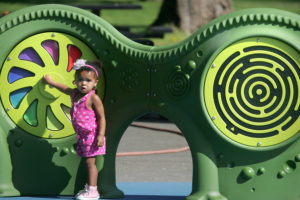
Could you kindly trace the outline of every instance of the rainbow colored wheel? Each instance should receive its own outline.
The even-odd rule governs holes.
[[[218,129],[230,139],[239,143],[249,146],[270,146],[282,143],[295,135],[299,131],[300,117],[300,53],[287,44],[275,39],[263,37],[261,38],[250,38],[239,41],[227,47],[218,55],[212,63],[208,71],[205,81],[205,103],[209,114],[213,122]]]
[[[54,32],[46,32],[34,35],[22,41],[12,49],[2,67],[0,77],[0,81],[3,89],[0,94],[3,105],[12,121],[18,126],[27,132],[35,136],[46,138],[60,138],[69,136],[74,134],[69,114],[71,104],[70,97],[53,88],[43,83],[42,78],[45,74],[51,74],[54,80],[61,82],[71,87],[74,87],[73,83],[74,79],[74,70],[71,70],[74,61],[79,58],[84,58],[88,60],[95,60],[97,57],[89,47],[81,41],[70,35]],[[101,73],[99,91],[101,91],[100,96],[104,94],[104,80],[103,73]]]

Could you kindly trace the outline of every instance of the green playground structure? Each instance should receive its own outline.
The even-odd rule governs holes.
[[[234,12],[218,18],[203,26],[195,33],[185,40],[173,45],[154,47],[136,43],[125,37],[109,24],[91,12],[68,6],[51,4],[30,7],[16,11],[0,19],[0,67],[1,102],[0,109],[0,197],[31,195],[74,195],[85,182],[84,165],[76,154],[76,136],[71,125],[69,112],[71,104],[69,97],[41,82],[43,75],[51,73],[54,79],[73,87],[74,73],[72,69],[73,62],[80,57],[89,60],[100,58],[105,66],[98,85],[98,92],[104,103],[107,122],[107,155],[97,157],[97,165],[100,172],[99,187],[103,198],[121,198],[125,195],[116,186],[115,162],[118,145],[125,130],[136,119],[148,113],[156,113],[169,119],[182,131],[190,148],[193,161],[193,172],[192,193],[185,199],[192,200],[300,200],[300,40],[300,15],[276,9],[250,9]]]

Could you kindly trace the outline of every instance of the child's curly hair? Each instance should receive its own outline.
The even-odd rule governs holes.
[[[93,69],[92,68],[87,66],[83,66],[76,70],[75,75],[75,77],[83,71],[93,71],[95,75],[96,79],[98,80],[103,67],[102,62],[100,60],[96,60],[93,62],[88,62],[87,60],[86,64],[94,67],[94,69]],[[97,72],[94,71],[95,68],[96,71],[97,69]],[[97,75],[98,73],[98,77]]]

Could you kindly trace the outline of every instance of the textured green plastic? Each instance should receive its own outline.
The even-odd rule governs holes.
[[[57,129],[74,133],[69,121],[56,116],[57,110],[47,112],[47,120],[40,118],[39,106],[45,104],[50,106],[64,98],[53,91],[52,96],[47,95],[40,89],[30,93],[33,89],[42,87],[44,83],[37,81],[50,70],[46,67],[33,75],[32,82],[26,82],[27,77],[13,82],[9,80],[8,74],[16,67],[26,69],[26,61],[19,61],[14,65],[10,65],[11,57],[21,47],[24,51],[28,46],[18,45],[29,38],[38,39],[45,33],[73,38],[72,44],[76,45],[85,44],[84,52],[91,52],[103,61],[104,66],[103,77],[98,89],[104,103],[107,121],[107,155],[97,157],[97,165],[100,172],[99,187],[103,198],[121,198],[125,194],[116,187],[115,159],[117,148],[124,132],[132,121],[149,112],[155,112],[174,122],[183,133],[190,147],[193,161],[193,174],[192,193],[185,199],[192,200],[242,200],[270,199],[275,200],[298,200],[300,196],[300,132],[300,105],[300,15],[273,9],[251,9],[230,13],[210,22],[184,41],[170,46],[153,47],[139,44],[128,39],[99,17],[81,9],[60,5],[40,5],[19,10],[0,19],[0,46],[1,85],[13,84],[10,93],[1,88],[0,153],[0,196],[39,195],[72,195],[80,189],[85,182],[84,165],[76,154],[76,139],[74,134],[55,135]],[[24,96],[20,104],[9,107],[11,93],[26,86],[34,88]],[[14,115],[8,113],[17,111],[22,115],[28,116],[27,124],[19,123]],[[40,126],[46,130],[46,136],[39,132],[29,132],[26,126]],[[23,102],[34,102],[37,98],[36,110]],[[62,77],[71,81],[73,77],[72,71]],[[69,109],[67,102],[61,108],[62,112],[68,113]],[[43,60],[44,50],[38,48],[37,52]],[[58,58],[63,61],[69,57],[62,53]],[[65,39],[57,40],[57,44],[64,43]],[[49,111],[49,107],[41,107]],[[52,72],[58,74],[57,69]]]

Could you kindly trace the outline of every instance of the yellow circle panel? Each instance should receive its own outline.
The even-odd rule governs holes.
[[[56,89],[50,87],[42,82],[42,77],[46,74],[51,74],[54,80],[58,81],[74,89],[74,70],[71,70],[74,61],[79,58],[83,58],[92,61],[98,58],[86,44],[72,36],[65,34],[53,32],[45,32],[30,37],[22,41],[16,46],[12,50],[6,59],[2,67],[0,77],[1,87],[6,89],[0,91],[1,100],[4,108],[13,122],[28,133],[39,137],[48,138],[60,138],[69,136],[74,134],[69,114],[71,105],[70,97],[62,93]],[[104,81],[103,72],[99,80],[101,93],[104,94]]]
[[[220,131],[224,135],[234,141],[249,146],[272,146],[283,142],[290,138],[299,132],[300,126],[300,54],[292,47],[278,40],[270,38],[249,38],[237,42],[224,49],[215,59],[208,70],[205,81],[204,92],[205,104],[210,117],[215,125]]]

